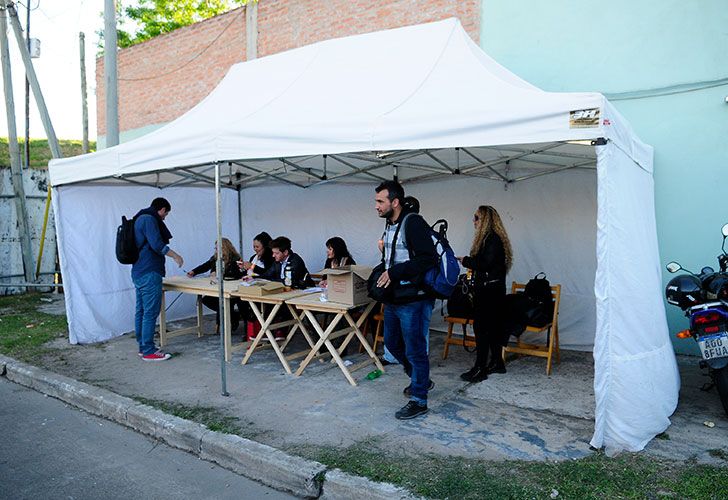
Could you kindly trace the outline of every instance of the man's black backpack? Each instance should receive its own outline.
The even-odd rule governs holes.
[[[122,264],[132,264],[136,263],[139,257],[139,250],[136,245],[134,228],[135,218],[129,219],[122,215],[122,223],[118,226],[116,236],[116,256],[118,261]]]
[[[542,327],[549,323],[552,319],[554,304],[550,284],[546,277],[545,273],[541,272],[533,278],[529,280],[525,287],[523,294],[527,300],[526,308],[525,312],[528,325],[531,326]]]

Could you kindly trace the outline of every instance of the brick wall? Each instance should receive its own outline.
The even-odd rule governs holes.
[[[150,125],[169,122],[182,115],[209,94],[217,85],[232,65],[246,59],[245,9],[241,8],[202,22],[180,29],[118,52],[119,102],[119,131],[127,131]],[[103,62],[102,56],[96,60],[97,101],[97,135],[106,134],[105,97]]]
[[[458,17],[469,35],[477,42],[479,41],[480,17],[480,0],[382,0],[378,1],[364,0],[260,0],[258,11],[258,56],[264,56],[323,40],[440,20],[451,17]]]
[[[168,122],[182,115],[206,96],[219,82],[232,64],[246,60],[245,8],[240,8],[220,16],[189,26],[121,51],[118,55],[120,132]],[[439,20],[457,16],[471,37],[478,43],[480,26],[480,0],[345,0],[258,0],[258,56],[262,57],[322,40]],[[105,136],[105,98],[103,72],[103,58],[98,58],[96,64],[98,135]],[[200,56],[188,63],[203,50]]]

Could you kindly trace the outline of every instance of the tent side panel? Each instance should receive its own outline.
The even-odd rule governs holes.
[[[669,417],[676,407],[680,382],[674,353],[669,339],[663,300],[654,208],[654,188],[650,165],[648,169],[640,168],[611,140],[607,145],[598,148],[597,270],[595,285],[597,304],[597,328],[594,351],[595,363],[595,394],[596,398],[595,429],[591,444],[597,448],[606,447],[608,452],[641,450],[654,436],[664,431],[670,424]]]
[[[167,198],[171,203],[172,211],[166,222],[173,236],[170,246],[185,258],[184,269],[189,269],[208,259],[213,253],[216,234],[214,194],[212,190],[204,188],[173,188],[163,190],[130,186],[69,186],[55,189],[55,210],[62,272],[65,288],[66,308],[69,326],[69,339],[72,344],[104,341],[134,329],[135,293],[130,274],[131,266],[120,265],[115,258],[115,232],[122,215],[132,216],[140,209],[148,206],[153,198],[160,196]],[[237,193],[226,189],[223,194],[223,234],[234,242],[238,241]],[[195,297],[184,294],[167,312],[170,320],[194,315]],[[183,274],[171,260],[167,258],[167,276]],[[175,299],[168,297],[168,304]]]

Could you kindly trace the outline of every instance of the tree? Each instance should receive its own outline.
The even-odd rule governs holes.
[[[134,5],[123,5],[123,1],[119,0],[117,4],[118,18],[117,32],[118,40],[118,46],[122,48],[128,47],[155,37],[226,12],[255,0],[136,0]],[[100,47],[103,42],[103,32],[100,31]],[[128,31],[124,28],[130,24],[135,27]]]

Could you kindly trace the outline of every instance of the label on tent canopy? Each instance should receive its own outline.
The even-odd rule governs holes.
[[[600,108],[591,108],[587,109],[570,111],[569,120],[569,128],[596,128],[599,126],[600,112]]]

